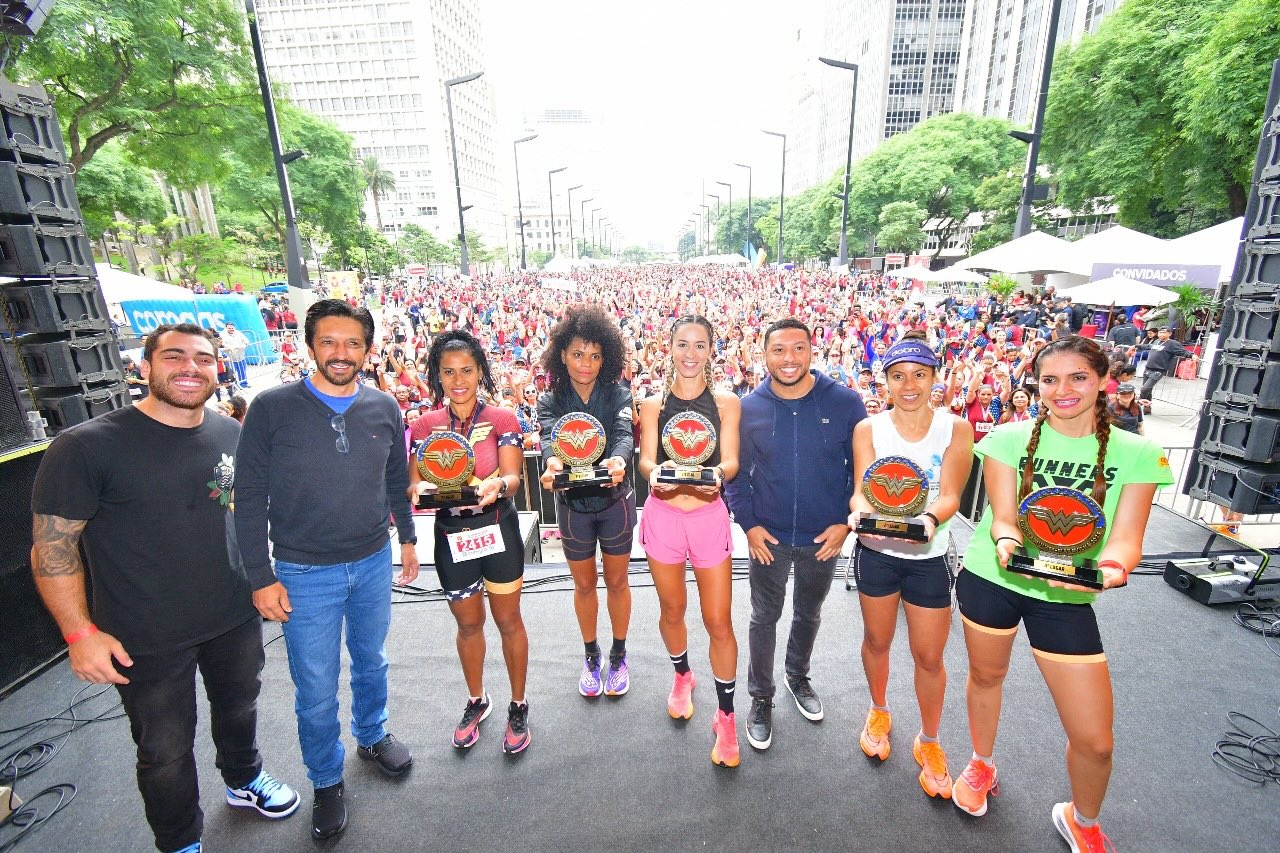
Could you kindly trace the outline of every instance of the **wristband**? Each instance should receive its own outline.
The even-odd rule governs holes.
[[[1022,541],[1014,537],[1005,535],[1007,536],[1001,536],[996,539],[994,543],[998,545],[1000,541],[1005,540],[1013,541],[1016,545],[1020,547],[1023,545]]]
[[[921,516],[926,517],[932,520],[935,526],[935,529],[941,526],[941,522],[937,516],[934,513],[927,511],[920,513]]]
[[[99,633],[98,627],[91,622],[88,626],[65,636],[63,641],[69,646],[94,634]]]

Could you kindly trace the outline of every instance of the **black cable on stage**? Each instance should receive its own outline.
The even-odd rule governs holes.
[[[1269,781],[1280,784],[1280,734],[1250,716],[1234,711],[1227,714],[1231,727],[1216,744],[1211,756],[1214,763],[1242,779],[1263,786]]]
[[[62,783],[45,788],[29,798],[24,804],[10,814],[0,825],[0,853],[6,853],[11,850],[28,835],[41,827],[75,798],[77,791],[76,785],[68,783]],[[50,810],[44,813],[34,805],[38,799],[56,794],[58,798]],[[4,838],[8,827],[16,827],[18,831],[10,837]]]
[[[0,730],[0,735],[17,734],[14,738],[0,745],[0,750],[7,749],[44,727],[60,723],[69,724],[66,730],[49,738],[28,743],[0,758],[0,778],[16,781],[37,771],[49,763],[57,754],[73,733],[93,723],[110,721],[123,718],[122,704],[118,699],[107,708],[94,716],[78,717],[76,709],[109,691],[115,692],[110,684],[82,698],[84,692],[98,685],[86,684],[77,691],[68,707],[54,716],[42,718],[15,728]]]

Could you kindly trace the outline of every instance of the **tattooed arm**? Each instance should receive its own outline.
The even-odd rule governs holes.
[[[88,610],[84,571],[78,548],[80,537],[88,521],[68,519],[52,515],[35,514],[34,518],[31,560],[36,587],[44,603],[65,637],[91,628],[92,624]],[[129,683],[112,665],[112,657],[123,666],[131,666],[132,662],[122,645],[111,635],[93,629],[93,633],[69,644],[69,653],[72,670],[79,679],[95,683]]]

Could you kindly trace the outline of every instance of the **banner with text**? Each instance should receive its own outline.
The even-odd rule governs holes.
[[[140,336],[144,336],[162,324],[193,323],[220,334],[229,322],[234,324],[250,341],[246,360],[251,364],[273,363],[279,358],[267,331],[256,300],[252,297],[240,295],[206,294],[179,300],[138,300],[122,301],[121,306],[132,329]]]
[[[1133,263],[1101,262],[1092,265],[1092,280],[1096,281],[1115,276],[1133,279],[1165,288],[1184,283],[1193,283],[1202,288],[1211,290],[1217,287],[1221,270],[1220,265],[1196,265],[1165,263]]]

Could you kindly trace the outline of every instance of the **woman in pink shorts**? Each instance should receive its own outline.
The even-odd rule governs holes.
[[[685,316],[675,322],[670,337],[671,361],[667,367],[663,394],[646,399],[640,406],[641,436],[638,474],[650,480],[651,492],[644,507],[639,530],[661,606],[660,631],[676,672],[667,710],[674,719],[689,719],[693,713],[691,695],[695,680],[689,666],[685,613],[687,604],[686,561],[694,566],[703,619],[710,638],[710,661],[719,703],[713,726],[715,741],[711,754],[713,763],[731,768],[740,763],[733,700],[736,683],[737,646],[731,622],[731,538],[728,511],[720,493],[724,482],[737,474],[740,404],[734,393],[712,391],[711,367],[714,333],[709,322],[701,316]],[[668,423],[692,420],[692,412],[710,422],[716,433],[715,451],[699,464],[716,470],[717,483],[704,485],[667,485],[656,482],[660,469],[676,467],[659,440]],[[697,440],[685,431],[678,438]]]

